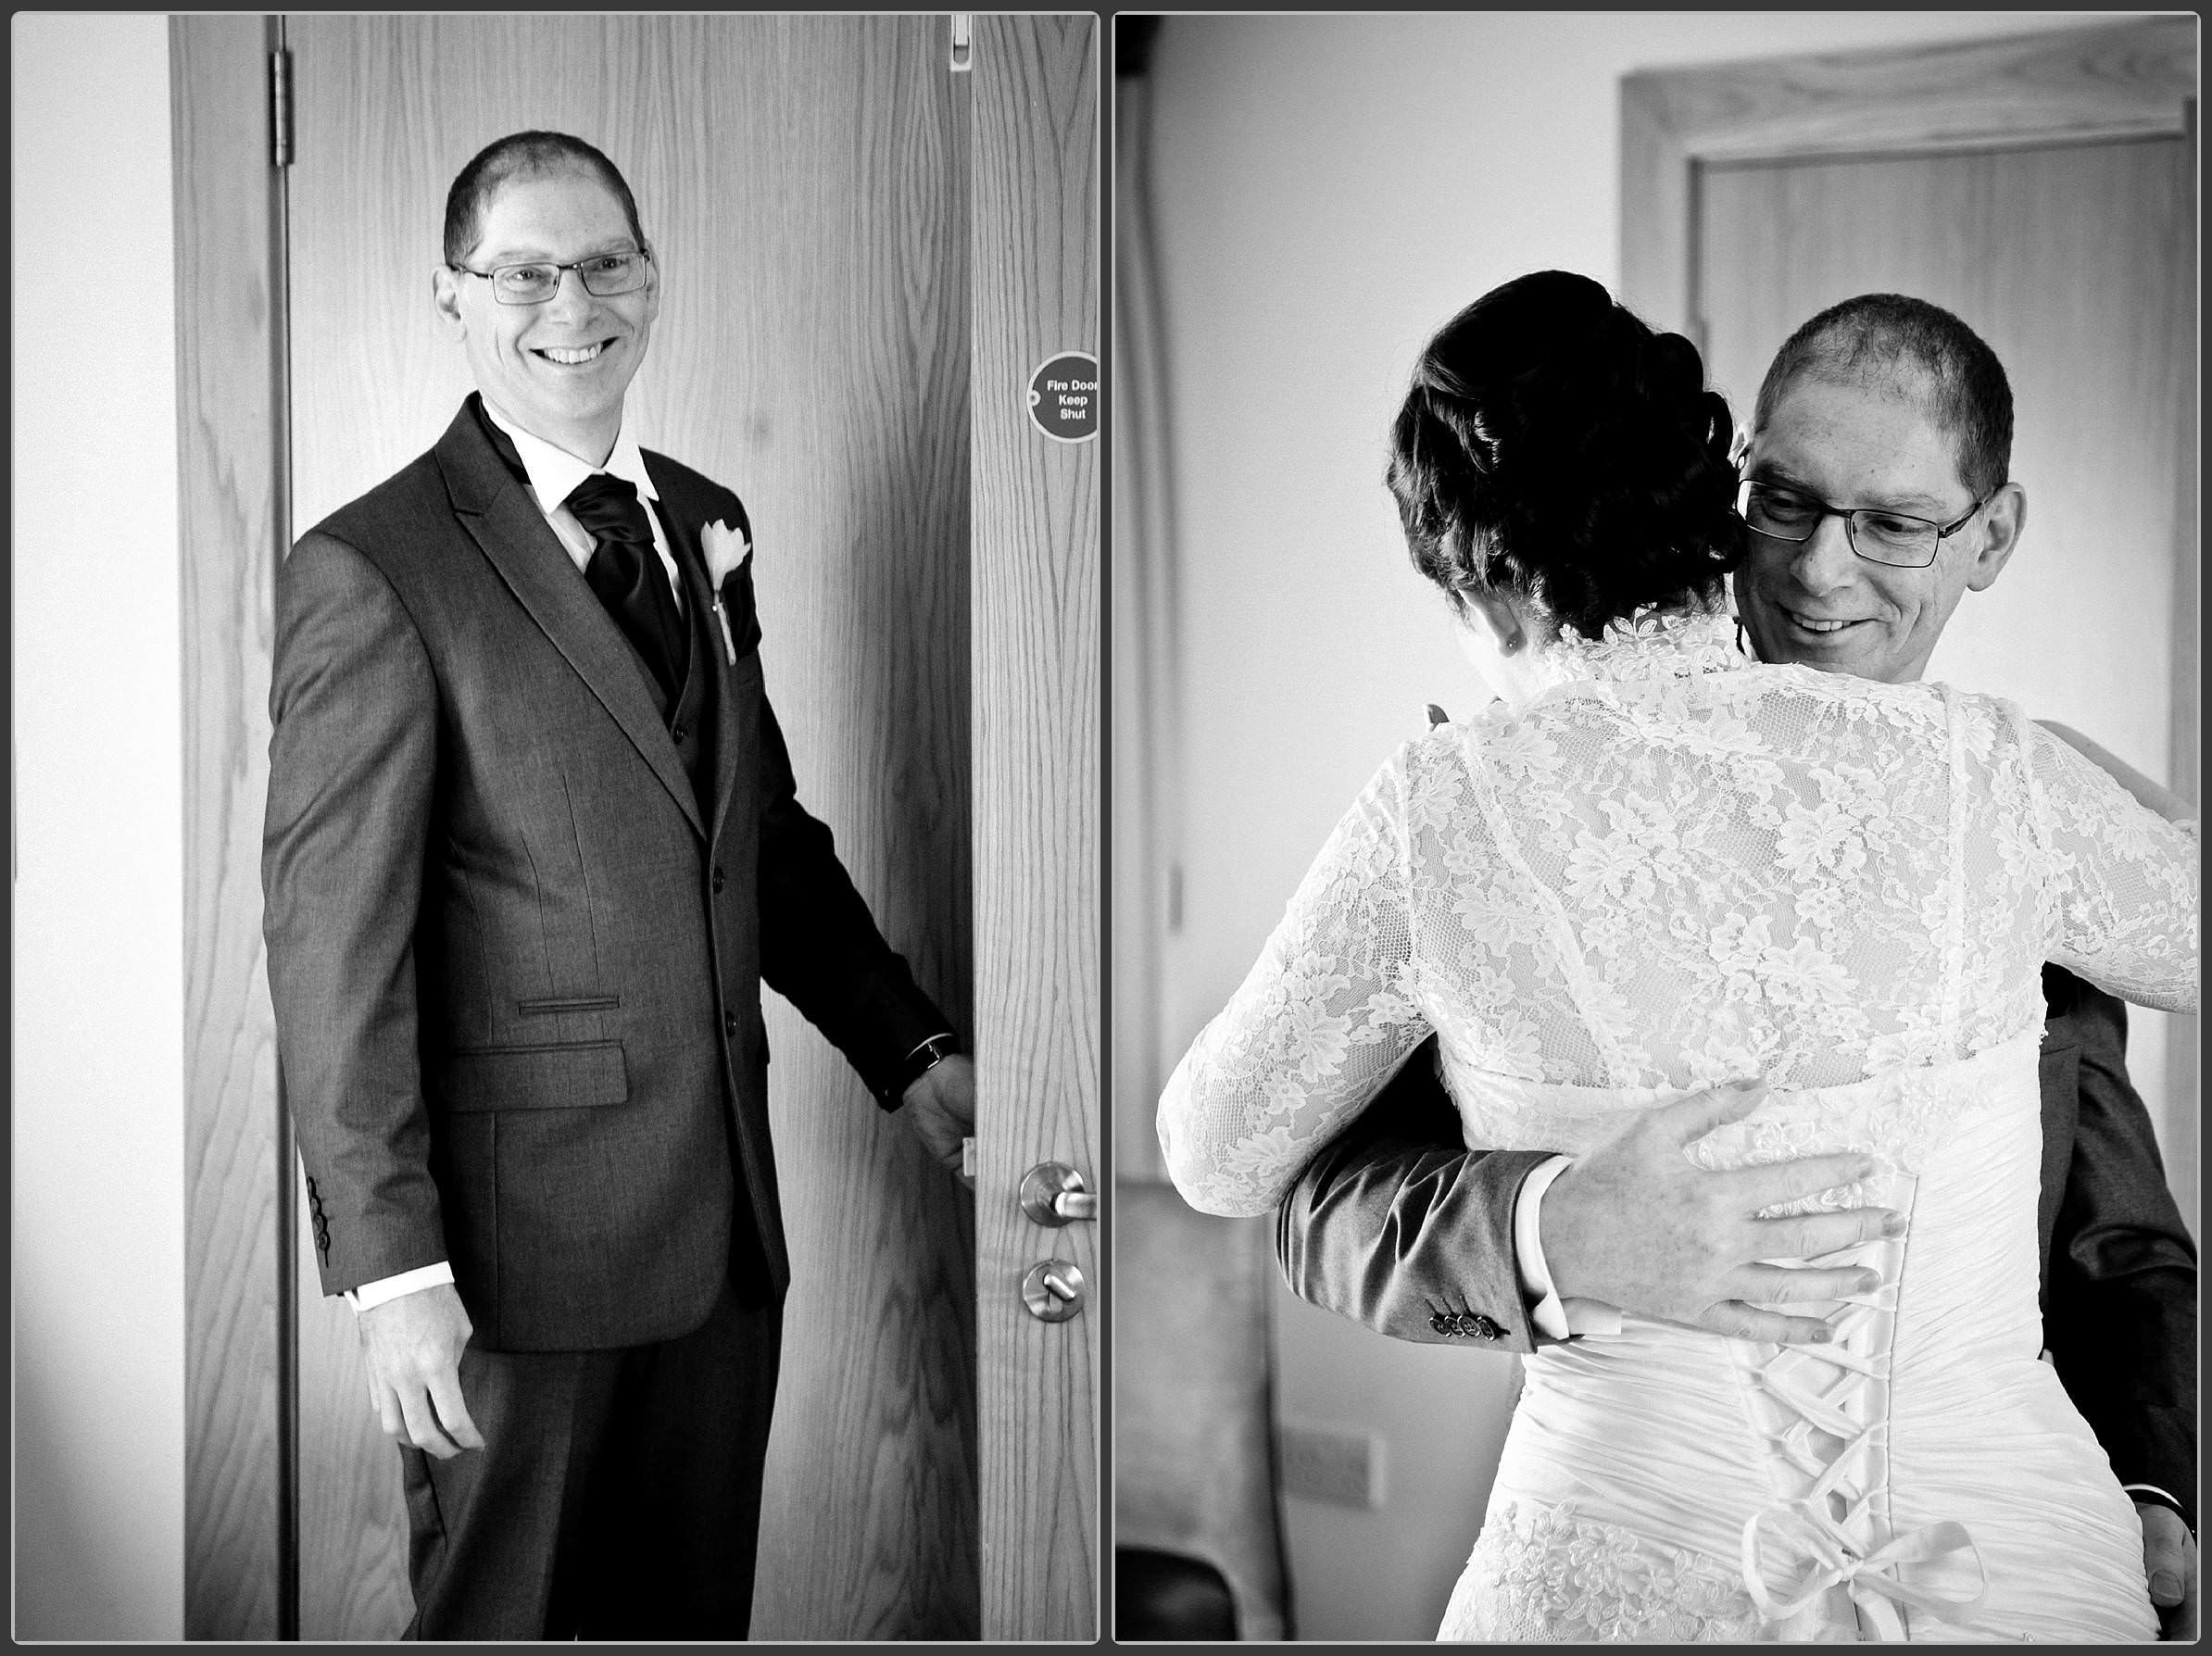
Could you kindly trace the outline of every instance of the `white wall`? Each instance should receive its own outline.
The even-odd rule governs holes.
[[[165,18],[17,16],[12,20],[14,845],[13,1248],[16,1535],[14,1625],[18,1637],[182,1638],[183,1617],[183,1187],[181,713],[169,59]]]
[[[1391,747],[1421,729],[1426,701],[1464,717],[1477,702],[1441,603],[1409,569],[1382,474],[1387,430],[1417,348],[1460,305],[1528,270],[1560,267],[1618,281],[1618,77],[1639,68],[2049,29],[2068,20],[2047,14],[1829,14],[1415,15],[1371,18],[1171,17],[1155,51],[1156,219],[1175,471],[1183,684],[1183,930],[1168,940],[1161,989],[1166,1064],[1233,990],[1337,816]],[[1389,1507],[1374,1515],[1293,1499],[1288,1522],[1301,1637],[1429,1637],[1479,1518],[1503,1411],[1502,1358],[1408,1347],[1333,1328],[1284,1295],[1277,1344],[1284,1415],[1386,1435],[1395,1472]]]

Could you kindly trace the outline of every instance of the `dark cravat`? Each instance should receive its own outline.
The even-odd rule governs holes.
[[[672,709],[681,694],[689,642],[665,569],[655,550],[649,520],[632,483],[600,471],[585,477],[562,502],[595,540],[595,550],[584,571],[586,580],[661,686],[667,708]]]

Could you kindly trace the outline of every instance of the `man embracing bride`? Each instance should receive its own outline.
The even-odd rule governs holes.
[[[1602,1156],[1641,1115],[1734,1080],[1760,1084],[1715,1109],[1690,1159],[1714,1171],[1809,1158],[1789,1201],[1769,1197],[1761,1223],[1814,1216],[1766,1258],[1820,1257],[1789,1297],[1802,1314],[1716,1329],[1637,1306],[1568,1305],[1569,1335],[1534,1355],[1477,1547],[1445,1616],[1445,1637],[1492,1638],[2154,1637],[2137,1512],[2038,1349],[2039,1053],[2046,960],[2139,1003],[2194,1011],[2196,835],[2008,704],[1917,681],[1953,603],[2003,567],[2025,509],[2007,476],[2010,396],[1988,347],[1945,312],[1892,296],[1847,303],[1801,329],[1764,390],[1742,478],[1729,451],[1733,422],[1687,340],[1653,333],[1589,280],[1551,271],[1508,283],[1469,307],[1429,344],[1396,426],[1389,478],[1415,564],[1446,592],[1503,705],[1401,749],[1340,822],[1243,987],[1193,1045],[1162,1099],[1161,1135],[1177,1187],[1208,1211],[1263,1213],[1429,1035],[1468,1145],[1568,1155],[1552,1196],[1588,1204]],[[1724,596],[1733,571],[1740,615],[1765,662],[1743,654]],[[1874,658],[1901,668],[1887,683],[1850,675]]]

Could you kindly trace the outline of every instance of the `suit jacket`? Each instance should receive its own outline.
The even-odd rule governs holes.
[[[2044,968],[2047,1018],[2040,1065],[2045,1148],[2041,1205],[2045,1342],[2061,1379],[2125,1483],[2153,1483],[2176,1497],[2193,1526],[2195,1477],[2195,1250],[2168,1186],[2146,1110],[2125,1075],[2125,1008],[2057,967]],[[1522,1181],[1549,1153],[1465,1149],[1458,1114],[1434,1072],[1433,1040],[1415,1052],[1375,1099],[1306,1169],[1277,1211],[1277,1253],[1291,1288],[1302,1298],[1397,1337],[1426,1342],[1471,1341],[1529,1352],[1538,1339],[1520,1291],[1513,1244],[1513,1210]]]
[[[449,1258],[479,1344],[492,1349],[599,1349],[667,1339],[700,1325],[735,1261],[740,1289],[773,1298],[789,1279],[768,1117],[760,981],[786,994],[884,1096],[915,1045],[949,1026],[877,932],[822,825],[798,805],[785,743],[763,689],[755,627],[734,666],[711,621],[699,526],[744,517],[735,496],[662,456],[645,457],[686,592],[710,730],[672,730],[657,710],[643,666],[467,404],[434,449],[304,535],[278,576],[269,803],[264,845],[265,931],[286,1103],[296,1131],[326,1293]],[[749,613],[749,569],[731,593]],[[676,736],[711,750],[687,760]]]

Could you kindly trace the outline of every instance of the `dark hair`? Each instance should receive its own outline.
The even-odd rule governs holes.
[[[1590,637],[1652,607],[1716,601],[1743,549],[1743,528],[1731,510],[1737,473],[1728,458],[1733,428],[1726,399],[1706,388],[1699,352],[1680,334],[1656,334],[1592,280],[1565,271],[1542,271],[1514,280],[1476,300],[1442,329],[1423,351],[1395,427],[1388,473],[1414,566],[1460,603],[1470,589],[1502,590],[1534,598],[1553,620]]]
[[[1763,429],[1786,389],[1802,374],[1854,381],[1872,375],[1888,377],[1922,406],[1953,443],[1960,479],[1976,497],[1984,497],[2007,481],[2013,426],[2012,398],[2005,372],[1992,350],[1957,316],[1924,300],[1893,294],[1870,294],[1843,301],[1819,313],[1798,329],[1778,352],[1761,385],[1755,408],[1755,424]]]
[[[615,195],[626,217],[631,233],[641,248],[647,246],[632,192],[613,162],[593,144],[569,134],[542,131],[525,131],[496,139],[469,161],[449,187],[445,215],[443,252],[447,264],[461,264],[481,239],[483,217],[498,190],[511,180],[580,171],[595,177]]]

